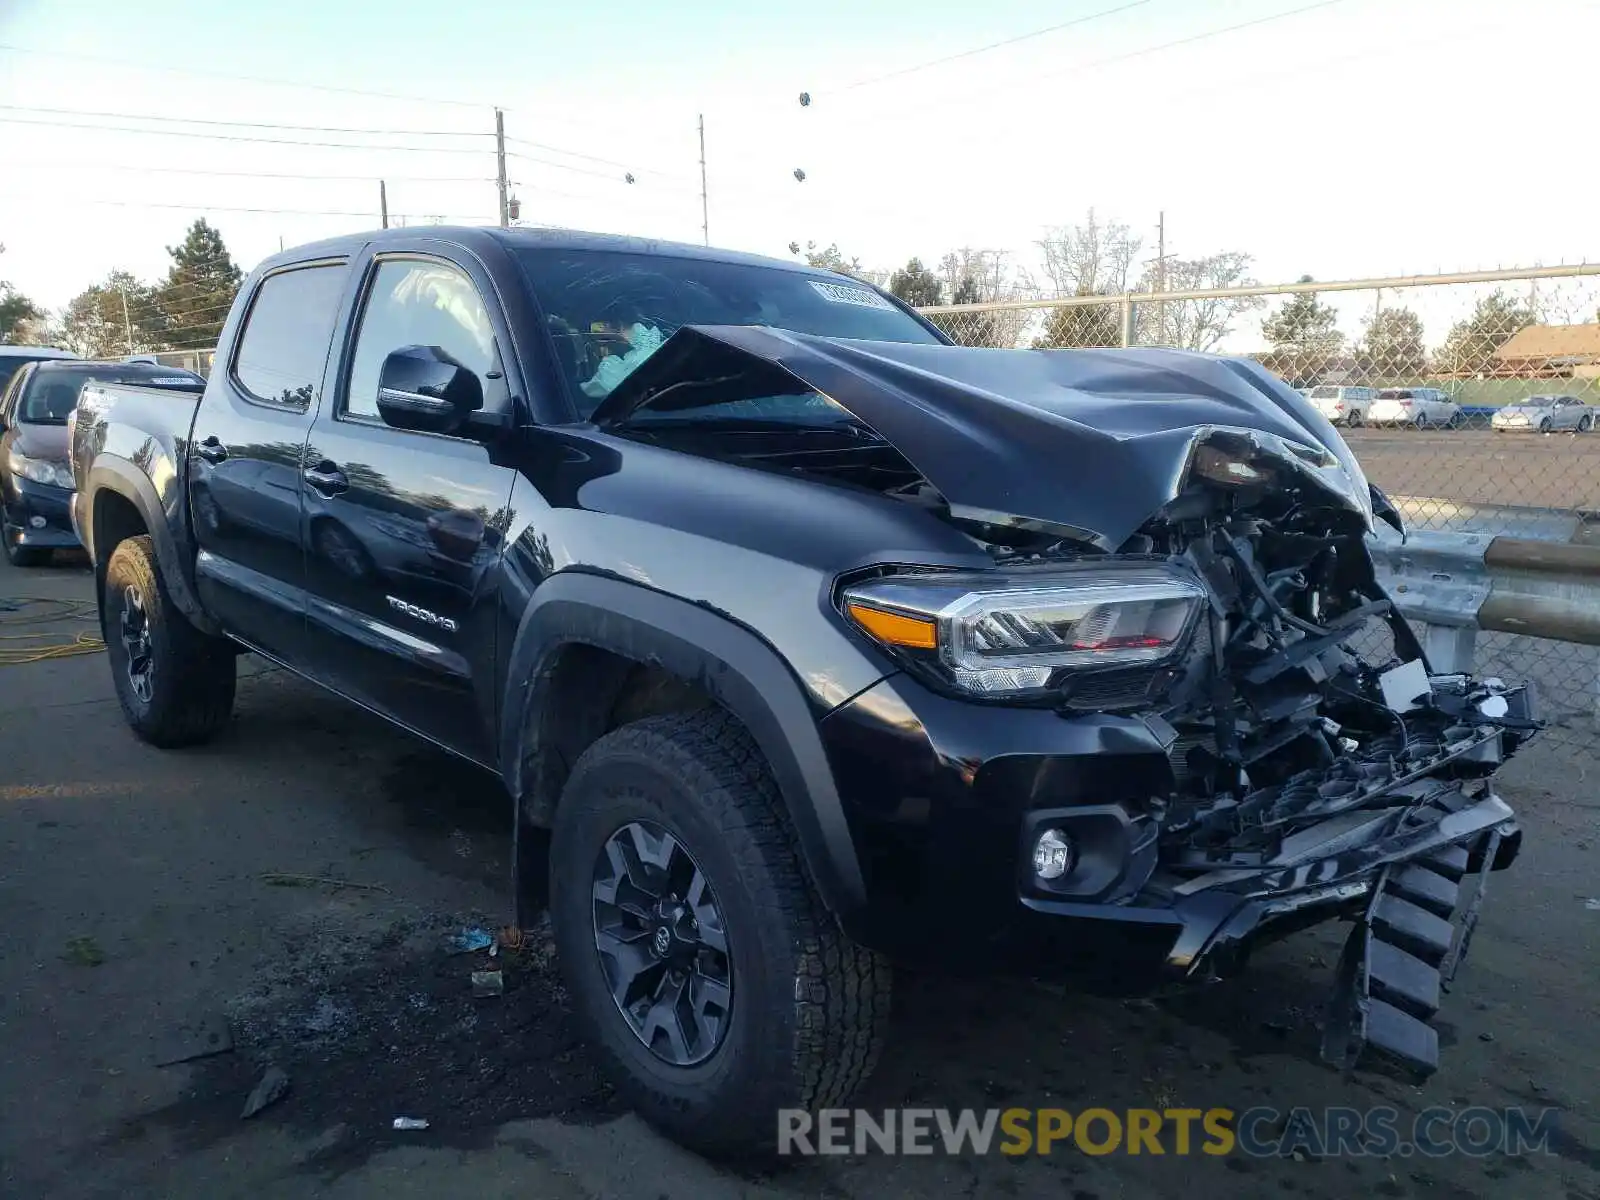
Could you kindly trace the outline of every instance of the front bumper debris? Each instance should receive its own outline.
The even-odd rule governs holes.
[[[1452,845],[1416,862],[1381,872],[1370,903],[1349,936],[1340,960],[1334,992],[1324,1019],[1323,1059],[1344,1069],[1353,1069],[1368,1046],[1423,1074],[1431,1074],[1439,1065],[1438,1033],[1427,1023],[1438,1010],[1442,996],[1468,952],[1486,892],[1489,872],[1495,867],[1506,838],[1516,834],[1503,825],[1490,830],[1480,853],[1475,887],[1465,908],[1457,912],[1463,883],[1472,859],[1464,846]]]
[[[6,506],[6,534],[13,542],[24,547],[44,549],[74,549],[81,545],[71,518],[70,501],[72,494],[69,490],[14,477],[15,496]],[[43,524],[36,524],[35,518],[42,519]]]

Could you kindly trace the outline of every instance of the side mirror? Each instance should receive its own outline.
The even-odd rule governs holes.
[[[380,372],[377,405],[379,415],[387,425],[402,429],[443,434],[456,433],[471,414],[483,408],[483,389],[478,376],[437,347],[414,345],[395,350],[386,357]]]

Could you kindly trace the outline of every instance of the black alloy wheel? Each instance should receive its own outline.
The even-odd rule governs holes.
[[[697,1064],[714,1054],[726,1034],[732,1010],[732,966],[721,908],[703,872],[682,844],[659,824],[635,819],[613,833],[595,862],[592,896],[595,947],[614,1003],[637,1039],[665,1064],[682,1067]]]
[[[125,672],[134,695],[145,704],[151,703],[154,695],[154,659],[149,620],[142,591],[137,585],[131,583],[123,588],[120,618],[120,638],[125,654]]]

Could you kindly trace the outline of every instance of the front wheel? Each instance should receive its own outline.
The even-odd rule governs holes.
[[[173,604],[160,577],[151,538],[139,535],[118,544],[106,566],[102,595],[102,630],[113,672],[113,682],[127,722],[141,739],[167,749],[208,740],[231,716],[236,682],[236,659],[231,644],[198,631]]]
[[[884,959],[844,938],[811,886],[783,803],[751,737],[730,715],[715,709],[641,720],[599,738],[578,760],[557,807],[550,854],[552,924],[562,968],[581,1023],[622,1094],[645,1119],[676,1141],[706,1154],[747,1154],[774,1149],[780,1110],[843,1106],[876,1064],[887,1022],[890,972]]]
[[[1544,434],[1551,432],[1552,426],[1551,420],[1547,417],[1540,422],[1539,431]]]
[[[1577,428],[1578,433],[1588,433],[1593,427],[1593,416],[1586,415],[1580,419]]]

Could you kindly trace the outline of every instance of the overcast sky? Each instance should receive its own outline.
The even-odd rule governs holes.
[[[388,178],[390,212],[411,220],[494,221],[493,105],[505,107],[514,184],[528,221],[700,240],[697,114],[705,113],[712,242],[784,256],[790,241],[830,243],[885,268],[962,245],[1010,250],[1022,261],[1045,226],[1077,221],[1088,207],[1137,227],[1153,255],[1157,213],[1166,210],[1169,252],[1251,251],[1258,279],[1339,278],[1597,258],[1594,47],[1600,44],[1600,5],[1573,0],[990,0],[976,5],[904,0],[684,0],[653,4],[453,3],[447,6],[321,0],[0,2],[0,276],[53,307],[118,266],[154,278],[190,220],[207,215],[246,268],[280,245],[377,225],[377,178]],[[327,132],[131,120],[136,116],[324,127]],[[966,52],[1068,21],[1070,26],[975,54]],[[218,139],[125,132],[132,127],[214,133]]]

